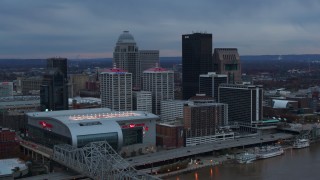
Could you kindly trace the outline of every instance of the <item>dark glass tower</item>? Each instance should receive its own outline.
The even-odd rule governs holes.
[[[260,120],[262,120],[263,112],[263,106],[262,108],[263,100],[263,89],[261,85],[249,85],[223,84],[219,84],[219,93],[218,98],[220,103],[224,103],[228,104],[229,110],[229,121],[232,125],[232,123],[237,123],[241,126],[248,127],[255,127]]]
[[[64,78],[67,79],[67,59],[65,58],[50,58],[48,59],[47,60],[47,69],[51,69],[55,68],[58,69],[64,74]]]
[[[46,111],[46,110],[50,111],[61,110],[68,110],[68,95],[67,72],[67,59],[65,58],[49,58],[51,59],[47,59],[47,71],[45,75],[43,76],[43,80],[40,87],[40,101],[41,111]]]
[[[196,94],[199,90],[199,74],[206,74],[213,71],[212,56],[212,34],[200,33],[194,33],[192,34],[182,35],[182,87],[183,87],[182,91],[183,99],[188,99]]]
[[[199,93],[203,94],[207,94],[206,95],[214,98],[217,103],[218,101],[218,89],[220,84],[229,82],[228,81],[228,79],[227,75],[221,74],[217,74],[213,72],[209,72],[208,74],[204,74],[200,75],[199,80]]]

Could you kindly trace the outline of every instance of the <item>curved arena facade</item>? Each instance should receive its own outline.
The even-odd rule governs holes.
[[[106,140],[115,150],[127,152],[140,150],[145,151],[149,151],[155,149],[156,133],[156,121],[159,117],[150,113],[138,111],[112,111],[107,108],[97,108],[95,109],[90,109],[68,110],[60,111],[38,112],[27,113],[28,119],[28,139],[36,143],[38,143],[51,148],[55,145],[60,144],[69,144],[77,147],[81,147],[91,142]]]

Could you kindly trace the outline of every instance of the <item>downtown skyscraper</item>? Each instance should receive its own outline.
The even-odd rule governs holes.
[[[194,33],[192,34],[188,34],[182,35],[182,88],[183,86],[182,93],[183,99],[188,99],[191,97],[195,96],[195,94],[199,92],[199,74],[206,74],[209,72],[213,72],[212,53],[212,34],[202,33]]]
[[[219,87],[218,98],[220,103],[228,104],[229,108],[229,121],[232,125],[236,123],[241,126],[247,128],[245,129],[251,130],[251,128],[256,126],[258,122],[262,120],[263,114],[263,89],[261,85],[255,85],[233,84],[220,84]]]
[[[106,107],[116,111],[131,111],[132,109],[132,73],[128,73],[128,72],[119,68],[113,67],[114,68],[103,70],[105,71],[101,72],[99,77],[100,81],[101,103],[101,107]]]
[[[124,31],[119,37],[114,50],[113,57],[113,64],[117,67],[121,69],[125,70],[132,74],[132,88],[135,88],[140,89],[140,77],[140,65],[139,52],[138,47],[135,41],[133,36],[128,32],[130,31]]]
[[[113,63],[118,67],[121,69],[125,70],[132,74],[132,88],[136,90],[140,90],[142,87],[142,83],[141,83],[143,71],[153,67],[157,62],[159,65],[159,50],[139,50],[139,49],[136,42],[135,43],[134,37],[128,32],[130,31],[123,31],[123,32],[119,37],[114,50],[113,57]]]
[[[241,83],[241,67],[240,56],[239,56],[237,48],[216,48],[214,49],[213,60],[213,71],[219,74],[224,74],[228,76],[228,83],[234,84],[238,84]]]
[[[167,70],[163,68],[159,67],[156,66],[155,68],[151,68],[143,72],[143,90],[146,91],[150,91],[152,94],[152,113],[159,115],[160,113],[160,109],[161,101],[164,100],[170,100],[174,99],[174,72],[170,70]]]
[[[69,110],[68,109],[68,89],[67,70],[68,72],[67,59],[65,58],[51,58],[47,59],[47,70],[43,77],[42,84],[41,82],[40,89],[40,99],[41,111]]]

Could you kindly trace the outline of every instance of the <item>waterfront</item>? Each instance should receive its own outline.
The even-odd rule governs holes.
[[[227,180],[231,179],[244,180],[257,180],[261,179],[266,180],[288,179],[293,180],[298,180],[302,179],[307,180],[316,180],[320,178],[320,172],[319,168],[320,160],[320,143],[312,144],[309,148],[299,149],[290,149],[286,150],[284,155],[262,160],[257,160],[252,163],[248,164],[226,164],[210,167],[203,168],[192,172],[171,177],[165,179],[170,180],[208,180],[212,179]]]

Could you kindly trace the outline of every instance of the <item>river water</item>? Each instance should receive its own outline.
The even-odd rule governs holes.
[[[254,161],[253,163],[247,164],[226,164],[212,167],[208,167],[200,169],[196,171],[168,178],[167,180],[231,180],[320,180],[320,143],[316,144],[311,144],[310,148],[298,149],[290,149],[286,150],[284,155],[279,156],[267,159]]]

